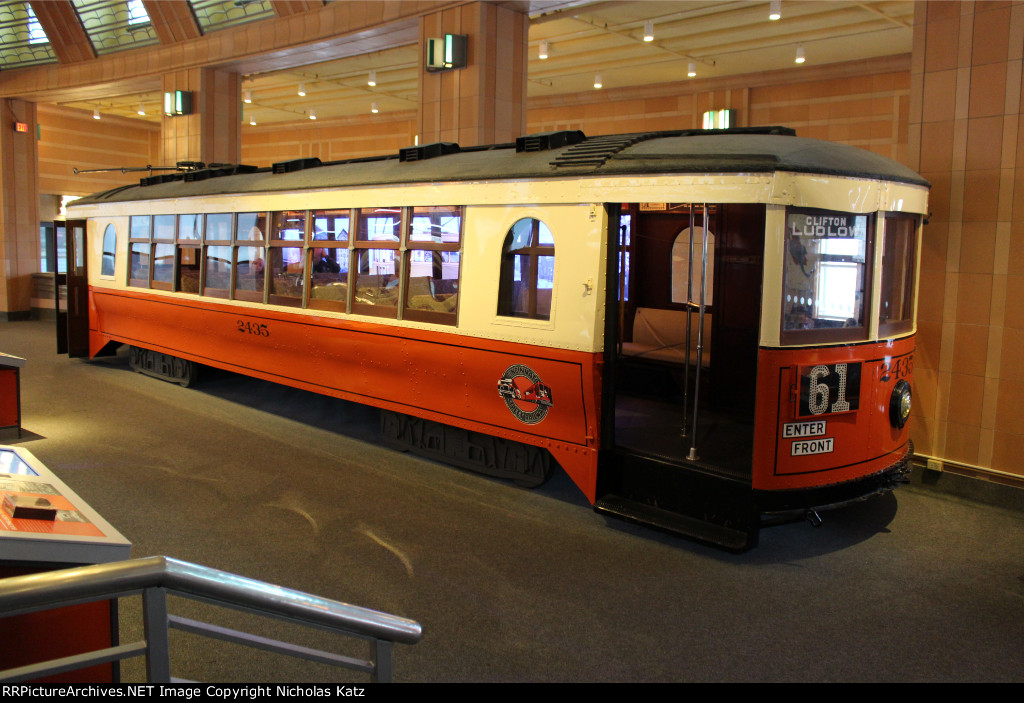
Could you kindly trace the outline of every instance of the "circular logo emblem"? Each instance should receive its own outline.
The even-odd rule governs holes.
[[[520,364],[514,364],[507,369],[498,383],[498,391],[509,410],[517,419],[526,424],[537,424],[543,420],[552,404],[551,389],[543,383],[538,375],[530,367]]]

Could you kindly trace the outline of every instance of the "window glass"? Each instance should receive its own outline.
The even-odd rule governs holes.
[[[210,246],[206,248],[204,290],[205,294],[220,297],[226,297],[229,288],[232,265],[232,248],[228,246]]]
[[[175,215],[158,215],[153,218],[153,238],[157,240],[164,240],[173,241],[175,236]]]
[[[397,273],[397,249],[357,249],[355,280],[355,304],[373,306],[377,310],[367,311],[373,314],[393,316],[397,313],[399,284]]]
[[[150,238],[150,230],[151,218],[148,216],[134,216],[130,218],[130,239],[134,241],[137,240],[143,240],[148,241]]]
[[[205,235],[206,241],[230,241],[232,238],[232,231],[233,215],[230,213],[218,213],[206,215],[206,230]]]
[[[178,240],[196,240],[200,239],[201,231],[201,216],[194,214],[181,214],[178,218]]]
[[[672,252],[672,302],[699,305],[701,300],[701,273],[704,261],[704,228],[700,226],[686,228],[679,232],[674,242]],[[707,237],[707,257],[706,284],[704,301],[705,305],[712,305],[715,234],[709,230]]]
[[[153,279],[154,287],[159,287],[170,289],[173,280],[173,276],[175,249],[175,245],[168,243],[158,243],[154,245],[153,266]],[[157,283],[166,285],[158,286]]]
[[[131,244],[129,265],[130,271],[130,285],[134,286],[149,287],[150,249],[150,243],[134,242]]]
[[[865,306],[870,256],[871,216],[802,208],[787,208],[786,222],[782,332],[784,343],[803,343],[832,339],[836,341],[863,338],[866,332]],[[809,334],[812,329],[821,334]]]
[[[397,207],[389,208],[367,208],[359,211],[359,227],[357,241],[385,241],[398,242],[401,234],[401,208]]]
[[[264,247],[252,246],[237,246],[237,259],[235,269],[236,278],[235,287],[236,292],[247,291],[262,293],[264,288],[265,252]]]
[[[113,276],[115,269],[116,235],[116,230],[113,224],[108,224],[104,231],[101,270],[101,275],[106,276]]]
[[[413,207],[412,212],[412,219],[409,237],[409,242],[459,243],[461,234],[462,207],[432,206],[430,207]]]
[[[347,242],[349,238],[350,224],[350,214],[348,210],[319,210],[312,213],[313,221],[312,236],[315,241]]]
[[[238,241],[262,241],[264,237],[265,225],[265,215],[262,213],[238,213],[237,238]]]
[[[269,239],[277,241],[290,241],[303,242],[305,235],[305,223],[306,215],[305,211],[285,211],[272,213],[272,224]]]
[[[554,274],[554,247],[552,234],[544,222],[531,218],[524,218],[515,223],[507,233],[503,247],[499,281],[499,292],[498,315],[548,320],[550,316]]]
[[[879,331],[882,335],[910,331],[913,325],[914,285],[916,262],[916,240],[917,218],[913,216],[899,215],[887,215],[884,220],[881,282],[880,287]]]
[[[619,258],[618,262],[619,272],[619,300],[629,300],[630,282],[630,261],[631,215],[627,214],[620,215],[619,234]]]
[[[200,259],[198,247],[180,247],[178,253],[179,260],[178,265],[178,283],[176,289],[182,292],[196,294],[200,293]]]
[[[268,252],[270,272],[270,302],[276,304],[297,306],[302,304],[303,267],[302,262],[302,249],[298,247],[272,247]]]

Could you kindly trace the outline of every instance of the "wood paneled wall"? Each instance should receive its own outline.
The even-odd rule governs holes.
[[[931,215],[922,252],[918,351],[915,362],[914,439],[918,452],[948,461],[1019,477],[1024,475],[1024,324],[1024,118],[1024,2],[927,2],[916,6],[912,75],[911,165],[932,182]]]

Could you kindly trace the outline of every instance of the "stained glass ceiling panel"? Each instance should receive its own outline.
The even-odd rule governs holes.
[[[271,3],[267,0],[189,0],[203,34],[213,31],[224,29],[257,20],[272,18],[274,14]]]
[[[5,69],[55,62],[56,58],[49,41],[27,2],[19,1],[2,1],[0,5],[0,68]]]
[[[141,0],[72,0],[74,7],[95,50],[98,55],[155,44],[159,41]]]

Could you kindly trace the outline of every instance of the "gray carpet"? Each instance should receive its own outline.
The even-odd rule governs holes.
[[[380,447],[376,442],[377,415],[369,409],[217,371],[188,390],[130,372],[125,356],[89,362],[56,356],[49,322],[2,322],[0,350],[28,358],[22,377],[24,445],[133,542],[133,556],[162,554],[416,619],[425,631],[419,645],[395,647],[396,679],[403,682],[536,681],[1024,681],[1024,513],[982,504],[919,486],[828,514],[818,530],[802,523],[766,529],[756,550],[735,556],[596,515],[562,472],[540,489],[527,490]],[[203,681],[323,681],[352,679],[346,674],[172,632],[173,675]],[[127,600],[122,606],[123,641],[139,637],[138,607]],[[204,618],[211,608],[175,601],[171,612]],[[249,623],[249,616],[214,614],[217,624]],[[326,634],[297,633],[306,644],[329,645]],[[142,681],[141,665],[124,666],[125,681]],[[283,624],[254,623],[256,632],[281,634]]]

